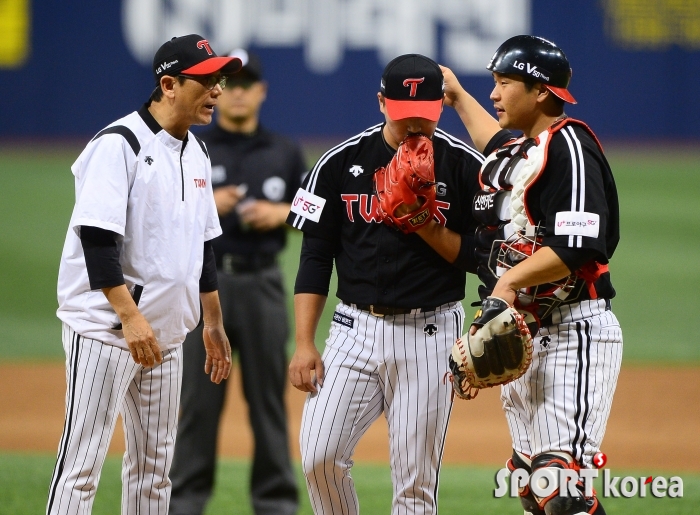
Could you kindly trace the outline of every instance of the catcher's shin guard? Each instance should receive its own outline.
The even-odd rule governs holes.
[[[528,485],[527,485],[519,489],[520,500],[526,515],[545,515],[545,512],[539,506],[535,498]],[[507,468],[512,472],[517,469],[524,469],[531,475],[531,462],[528,457],[514,450],[512,456],[506,463]]]
[[[559,452],[542,453],[533,458],[531,466],[533,473],[541,469],[548,469],[548,473],[545,477],[547,482],[552,482],[557,486],[547,498],[541,498],[533,494],[533,496],[537,501],[539,508],[543,510],[546,515],[584,515],[592,513],[600,514],[605,512],[594,511],[599,508],[603,510],[594,495],[591,499],[591,504],[584,496],[584,485],[579,481],[576,485],[577,496],[561,495],[561,489],[568,487],[560,484],[560,469],[570,469],[578,472],[580,468],[577,462],[567,453]]]

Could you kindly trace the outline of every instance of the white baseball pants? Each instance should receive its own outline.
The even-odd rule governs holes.
[[[87,514],[91,512],[103,465],[119,412],[122,416],[126,443],[122,472],[122,515],[167,514],[170,497],[170,481],[168,477],[176,435],[182,364],[180,347],[163,353],[163,362],[151,368],[145,368],[135,363],[128,351],[80,336],[64,323],[63,328],[63,343],[66,354],[66,416],[56,464],[51,481],[47,506],[47,515]]]
[[[373,422],[384,412],[388,424],[393,490],[392,515],[437,513],[438,477],[448,423],[452,406],[450,381],[444,382],[444,376],[449,371],[448,356],[457,337],[461,336],[464,314],[461,303],[455,302],[426,313],[379,317],[344,304],[338,304],[323,356],[325,375],[323,386],[316,394],[309,394],[304,408],[300,438],[303,468],[314,514],[359,514],[359,505],[351,473],[353,452],[359,440]]]
[[[583,467],[591,467],[592,458],[599,450],[605,431],[622,359],[622,333],[615,315],[605,307],[605,300],[599,299],[562,306],[553,313],[553,325],[542,327],[534,339],[533,361],[527,372],[521,378],[501,387],[501,398],[511,434],[514,449],[529,456],[551,451],[569,452]]]

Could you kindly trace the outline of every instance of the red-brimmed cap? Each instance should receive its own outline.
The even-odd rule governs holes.
[[[207,75],[221,71],[225,75],[236,73],[242,66],[241,60],[236,57],[219,57],[213,50],[208,41],[196,33],[181,37],[175,37],[161,46],[155,54],[153,64],[153,74],[157,84],[163,75],[175,76],[179,74],[200,75]]]
[[[409,100],[394,100],[385,98],[385,102],[388,116],[392,120],[398,120],[415,117],[424,118],[434,122],[438,121],[441,115],[442,109],[442,100],[423,101]]]
[[[386,102],[387,114],[391,120],[399,120],[412,117],[418,117],[437,122],[441,116],[444,91],[444,81],[442,71],[434,61],[424,56],[417,54],[408,54],[397,57],[386,66],[383,73],[380,88]]]

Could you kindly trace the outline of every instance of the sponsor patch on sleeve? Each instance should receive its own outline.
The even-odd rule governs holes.
[[[354,324],[354,319],[336,311],[335,311],[333,315],[333,321],[337,323],[352,329]]]
[[[584,236],[593,238],[597,238],[599,235],[600,216],[596,213],[582,212],[563,211],[556,213],[554,235],[563,235]]]
[[[310,220],[314,222],[319,222],[322,211],[325,204],[326,200],[303,189],[304,188],[299,188],[292,202],[291,212]]]

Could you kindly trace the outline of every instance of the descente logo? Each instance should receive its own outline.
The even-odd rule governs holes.
[[[166,70],[175,64],[178,63],[178,60],[176,60],[169,62],[165,62],[159,65],[157,69],[156,68],[156,73],[159,74],[162,72]]]
[[[541,498],[545,498],[553,494],[558,487],[562,497],[575,497],[580,494],[575,484],[580,481],[584,486],[584,494],[589,497],[593,495],[593,480],[598,477],[598,469],[582,469],[578,472],[570,469],[558,469],[545,467],[537,470],[531,475],[525,469],[516,469],[511,472],[506,468],[500,469],[495,476],[497,487],[494,491],[494,497],[501,498],[507,494],[513,498],[519,497],[519,489],[529,486],[534,495]],[[602,498],[630,498],[636,496],[643,498],[647,496],[648,490],[654,498],[668,497],[673,498],[683,498],[683,479],[678,476],[667,478],[660,476],[655,477],[613,476],[609,469],[604,469],[603,474],[603,481]],[[510,486],[506,481],[510,475]]]

